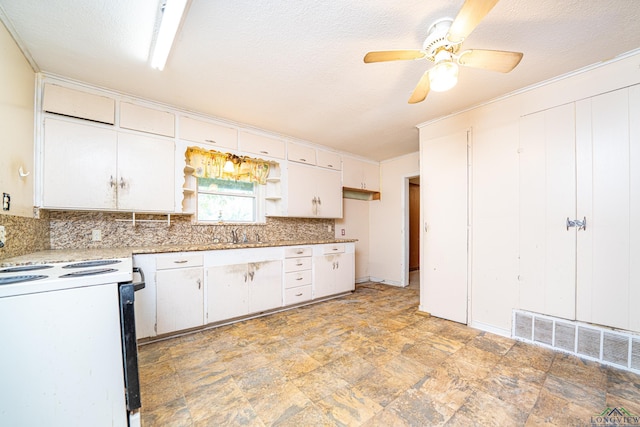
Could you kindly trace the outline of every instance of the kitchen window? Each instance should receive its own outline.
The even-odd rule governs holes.
[[[212,178],[197,178],[198,187],[197,200],[197,220],[204,222],[228,222],[239,223],[243,222],[252,223],[265,221],[260,208],[262,197],[262,185],[251,182]]]

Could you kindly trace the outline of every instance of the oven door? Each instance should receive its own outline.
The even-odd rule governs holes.
[[[134,298],[135,291],[144,288],[144,275],[141,269],[135,267],[133,271],[140,274],[141,278],[141,282],[128,282],[119,284],[120,309],[121,329],[126,396],[127,408],[130,412],[135,411],[141,407],[139,374],[138,372],[137,341],[135,327]]]

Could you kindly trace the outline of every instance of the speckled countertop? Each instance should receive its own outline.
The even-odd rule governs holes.
[[[322,239],[320,240],[289,240],[262,242],[232,243],[193,244],[179,245],[163,245],[131,247],[89,249],[55,250],[46,250],[11,258],[0,260],[0,267],[9,267],[19,265],[54,263],[61,262],[74,262],[99,259],[126,258],[136,254],[145,254],[179,252],[200,251],[250,248],[323,244],[355,242],[358,239]]]

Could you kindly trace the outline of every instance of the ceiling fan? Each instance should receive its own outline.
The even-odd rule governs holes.
[[[364,58],[364,63],[384,62],[389,61],[427,59],[436,64],[424,73],[413,92],[408,102],[412,104],[424,101],[430,90],[439,91],[446,91],[457,84],[458,65],[507,73],[514,69],[522,59],[524,53],[505,51],[472,49],[459,52],[462,44],[467,37],[496,4],[499,0],[466,0],[455,19],[447,18],[439,19],[431,25],[422,49],[408,50],[373,51],[366,54]]]

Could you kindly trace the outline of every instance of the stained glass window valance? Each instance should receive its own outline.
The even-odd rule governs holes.
[[[265,184],[269,173],[271,162],[260,159],[243,156],[239,156],[229,153],[224,153],[213,150],[208,150],[197,147],[188,147],[185,155],[187,163],[195,169],[193,175],[200,178],[214,178],[241,181],[252,182],[260,184]]]

